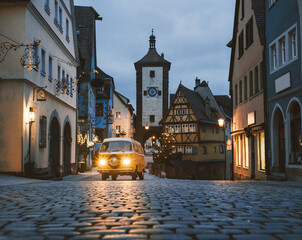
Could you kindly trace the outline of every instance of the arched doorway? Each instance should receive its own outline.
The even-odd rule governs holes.
[[[301,162],[301,147],[299,143],[299,141],[301,138],[301,109],[299,104],[295,101],[290,105],[290,107],[288,113],[290,126],[289,133],[290,131],[289,142],[289,153],[290,151],[289,159],[289,163],[296,164]]]
[[[51,120],[50,131],[49,150],[49,170],[51,175],[61,176],[60,175],[60,128],[59,123],[57,117],[53,117],[52,122]]]
[[[71,173],[71,144],[72,140],[71,135],[71,131],[70,124],[67,122],[64,127],[64,131],[63,154],[63,174],[66,175],[67,175]]]
[[[283,115],[280,109],[278,108],[275,112],[274,116],[273,125],[273,137],[274,157],[273,170],[274,172],[285,173],[285,165],[286,161],[285,148],[285,127],[284,122]]]

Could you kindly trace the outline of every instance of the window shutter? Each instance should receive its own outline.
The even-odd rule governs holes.
[[[40,119],[40,136],[39,147],[42,148],[46,148],[46,130],[47,120],[46,116],[42,116]]]
[[[192,153],[193,155],[197,155],[198,153],[198,146],[193,146],[192,149]]]

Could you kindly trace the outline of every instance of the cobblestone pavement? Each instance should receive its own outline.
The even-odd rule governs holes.
[[[133,181],[126,177],[120,178],[116,181],[102,181],[99,174],[84,174],[65,178],[61,181],[39,181],[32,183],[26,183],[0,186],[0,239],[95,239],[205,239],[302,239],[302,183],[266,182],[199,181],[160,179],[147,174],[144,181]]]

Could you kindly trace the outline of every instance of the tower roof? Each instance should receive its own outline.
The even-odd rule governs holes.
[[[166,65],[170,70],[170,65],[172,64],[168,61],[164,59],[163,54],[161,57],[157,52],[155,46],[155,37],[153,33],[153,29],[152,28],[152,33],[149,38],[150,45],[148,53],[141,59],[138,61],[134,63],[136,68],[143,65],[146,66],[162,66]]]

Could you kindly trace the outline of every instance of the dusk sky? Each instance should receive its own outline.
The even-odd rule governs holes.
[[[156,39],[156,49],[159,54],[164,53],[165,59],[171,62],[171,68],[169,76],[169,93],[175,93],[180,81],[188,88],[193,89],[196,77],[209,82],[213,94],[229,94],[228,75],[231,50],[225,46],[231,40],[232,36],[235,0],[75,0],[75,5],[91,6],[103,17],[103,21],[97,21],[97,64],[106,73],[114,78],[116,90],[130,99],[132,105],[136,108],[136,74],[134,63],[142,58],[149,50],[149,37],[153,28]]]

